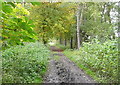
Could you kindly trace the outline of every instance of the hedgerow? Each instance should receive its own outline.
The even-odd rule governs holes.
[[[83,43],[83,47],[80,48],[80,50],[77,50],[73,51],[67,50],[64,52],[68,58],[69,57],[72,60],[77,63],[77,65],[81,67],[85,70],[87,69],[91,70],[87,73],[94,77],[95,76],[96,76],[95,78],[97,77],[96,81],[97,80],[100,82],[108,83],[112,82],[116,83],[118,79],[118,55],[117,40],[111,40],[104,42],[106,43],[101,43],[96,39],[91,42],[85,42]],[[91,73],[92,72],[94,73]]]
[[[38,83],[42,82],[42,78],[44,74],[46,71],[48,62],[49,50],[43,45],[38,42],[34,43],[30,43],[24,46],[18,45],[20,46],[12,47],[3,51],[2,54],[2,71],[3,69],[2,82],[5,83]]]

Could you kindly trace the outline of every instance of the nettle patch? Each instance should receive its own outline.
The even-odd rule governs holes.
[[[64,52],[67,56],[69,56],[70,59],[74,61],[79,65],[81,66],[79,67],[83,67],[84,70],[89,69],[96,74],[92,74],[89,72],[87,73],[94,77],[94,75],[95,77],[96,75],[95,80],[97,76],[97,80],[100,82],[112,82],[116,83],[118,79],[118,68],[117,70],[118,64],[118,55],[117,40],[111,40],[104,42],[106,43],[101,43],[96,39],[94,40],[93,41],[88,43],[88,42],[83,43],[83,47],[80,48],[80,50],[73,51],[67,50]]]
[[[3,51],[2,54],[3,64],[2,62],[3,76],[2,74],[3,78],[2,79],[3,83],[38,83],[42,82],[42,77],[46,71],[48,62],[49,50],[43,45],[38,42],[34,43],[30,43],[24,46],[18,45],[20,46],[12,47]]]

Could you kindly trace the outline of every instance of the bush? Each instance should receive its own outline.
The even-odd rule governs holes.
[[[111,40],[104,42],[106,43],[101,43],[96,39],[91,42],[86,42],[88,43],[84,42],[83,44],[83,48],[82,46],[79,51],[69,51],[67,52],[66,50],[65,54],[70,56],[70,59],[74,60],[76,62],[80,65],[86,66],[85,67],[85,68],[89,68],[92,71],[96,73],[94,74],[98,77],[98,81],[101,82],[112,82],[116,83],[118,79],[117,75],[118,73],[117,66],[118,68],[118,56],[117,41],[115,40]]]
[[[2,54],[3,61],[2,62],[3,75],[2,80],[3,83],[38,83],[42,82],[42,77],[44,74],[47,68],[46,69],[48,61],[49,51],[46,47],[38,42],[35,43],[30,43],[24,46],[19,46],[21,45],[14,47],[12,47],[3,51]]]

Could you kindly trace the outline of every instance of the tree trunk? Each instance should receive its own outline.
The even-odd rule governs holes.
[[[73,37],[71,37],[70,40],[70,48],[73,49]]]
[[[22,0],[22,6],[25,7],[25,0]]]
[[[102,6],[103,10],[102,8],[101,19],[101,23],[103,23],[105,17],[104,14],[105,8],[105,4],[103,5]]]
[[[47,43],[47,42],[43,37],[43,44],[46,45]]]
[[[62,44],[62,37],[60,35],[60,44]]]
[[[67,39],[65,37],[65,40],[64,45],[67,46]]]
[[[109,2],[107,5],[107,14],[109,23],[111,24],[111,20],[110,13],[111,10]]]
[[[74,41],[75,41],[74,46],[74,48],[78,49],[77,48],[77,32],[76,30]]]
[[[80,24],[80,20],[79,19],[80,15],[79,17],[80,11],[80,6],[78,6],[77,15],[76,14],[77,18],[77,49],[81,48],[80,47],[80,35],[79,37],[80,33],[80,26],[79,28]]]
[[[83,6],[80,6],[79,4],[78,8],[77,13],[76,17],[77,15],[77,49],[80,49],[80,27],[82,20],[83,15],[82,17],[83,10]],[[81,12],[80,14],[80,10],[81,8]]]
[[[43,44],[46,45],[47,43],[47,41],[45,39],[45,35],[42,36]],[[43,31],[45,34],[45,32],[44,29],[45,30],[43,26]]]

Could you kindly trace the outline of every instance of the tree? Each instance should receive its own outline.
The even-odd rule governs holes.
[[[81,4],[78,5],[77,16],[76,14],[77,18],[77,48],[80,49],[80,40],[81,42],[80,37],[80,28],[82,23],[83,15],[83,6],[84,8],[83,4],[79,5]]]
[[[92,3],[85,3],[83,15],[81,29],[80,29],[82,37],[81,41],[83,41],[87,39],[87,37],[90,37],[90,39],[97,37],[101,42],[105,42],[104,41],[112,36],[114,36],[113,32],[114,33],[113,29],[114,31],[113,27],[113,23],[109,23],[111,22],[110,19],[111,16],[109,15],[110,11],[108,11],[109,13],[106,12],[106,10],[110,7],[111,9],[108,10],[114,9],[112,8],[114,7],[110,5],[114,5],[112,4],[107,6],[110,6],[108,7],[106,8],[107,5],[105,4],[109,4],[107,3],[96,3],[90,2]],[[104,6],[105,5],[105,8]]]
[[[33,29],[31,29],[35,26],[31,23],[33,22],[28,19],[29,13],[30,12],[23,7],[22,6],[19,2],[19,4],[10,2],[8,3],[2,3],[2,8],[3,6],[2,13],[2,36],[3,46],[7,46],[23,44],[23,42],[34,41],[37,39],[36,35]]]
[[[70,29],[71,24],[75,23],[73,17],[74,13],[72,9],[70,8],[68,8],[68,4],[64,3],[66,4],[58,3],[53,3],[41,2],[43,3],[39,3],[41,4],[37,6],[33,6],[32,11],[31,9],[31,14],[32,20],[33,18],[36,26],[35,28],[34,28],[39,37],[39,40],[42,40],[45,45],[51,38],[56,38],[58,39],[59,37],[60,41],[66,39],[66,42],[68,38],[67,37],[69,36],[66,36]]]

